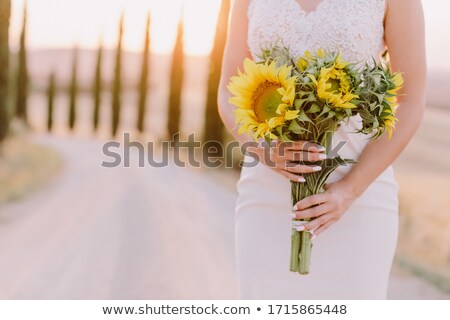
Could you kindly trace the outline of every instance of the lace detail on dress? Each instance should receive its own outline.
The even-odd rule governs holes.
[[[377,58],[384,50],[384,30],[385,0],[322,0],[314,11],[308,13],[304,11],[296,0],[250,0],[248,11],[248,46],[255,60],[262,49],[273,43],[278,43],[287,47],[293,55],[301,55],[305,50],[316,51],[320,48],[324,48],[330,51],[340,51],[344,59],[350,61],[361,62],[365,61],[372,56]]]

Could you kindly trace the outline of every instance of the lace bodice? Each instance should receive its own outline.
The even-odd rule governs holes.
[[[371,63],[371,57],[379,58],[380,54],[385,50],[384,37],[384,20],[386,0],[322,0],[314,11],[308,13],[304,11],[296,0],[249,0],[248,15],[248,45],[254,59],[257,60],[262,48],[266,47],[272,43],[278,43],[287,47],[292,55],[296,56],[302,54],[307,50],[314,52],[321,48],[331,51],[339,51],[345,60],[353,62],[366,62]],[[357,132],[360,125],[361,118],[357,115],[350,118],[348,122],[337,130],[333,137],[333,146],[343,158],[357,159],[368,143],[368,137]],[[330,182],[336,181],[343,177],[350,168],[349,166],[340,166],[330,177]],[[392,168],[388,168],[378,179],[386,179],[394,181]],[[340,142],[346,142],[340,146]]]
[[[294,56],[301,55],[306,49],[313,52],[322,47],[330,51],[340,51],[344,59],[355,62],[365,61],[372,56],[377,57],[384,49],[384,29],[383,25],[385,10],[385,0],[322,0],[314,11],[308,13],[304,11],[296,0],[250,0],[248,10],[248,46],[255,60],[261,49],[272,43],[277,42],[287,47]]]

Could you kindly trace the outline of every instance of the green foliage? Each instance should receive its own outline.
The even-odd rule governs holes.
[[[210,58],[210,63],[208,85],[205,113],[204,134],[204,141],[218,141],[219,143],[223,142],[223,138],[224,126],[219,114],[217,105],[218,97],[218,90],[222,65],[223,54],[225,46],[228,26],[228,17],[230,9],[230,0],[222,0],[221,8],[219,14],[214,43]]]
[[[170,138],[179,133],[180,126],[181,110],[181,101],[182,87],[184,75],[184,63],[183,40],[183,23],[181,19],[178,26],[178,32],[172,58],[172,66],[170,78],[170,87],[168,111],[168,119],[167,126],[169,137]]]
[[[137,123],[137,128],[139,132],[143,132],[145,129],[145,120],[148,88],[149,76],[149,68],[150,60],[149,62],[150,54],[150,12],[147,17],[146,25],[146,29],[143,54],[142,55],[142,64],[140,81],[138,86],[139,92],[138,112]]]
[[[73,60],[71,80],[69,87],[69,116],[68,123],[69,129],[73,130],[75,126],[76,120],[76,106],[78,91],[77,67],[78,59],[78,50],[76,47],[73,52]]]
[[[390,136],[396,120],[395,117],[395,111],[396,105],[395,101],[397,93],[403,82],[401,75],[397,73],[392,73],[388,65],[378,62],[374,60],[372,65],[366,64],[363,73],[364,82],[361,86],[360,99],[361,100],[357,111],[362,119],[361,127],[358,131],[364,134],[372,134],[371,138],[376,139],[381,137],[387,130]]]
[[[23,120],[25,123],[27,120],[27,102],[29,83],[29,79],[27,63],[26,42],[27,15],[27,6],[25,5],[23,13],[23,22],[20,40],[19,57],[16,88],[17,88],[16,95],[16,108],[15,106],[16,117]]]
[[[122,13],[120,20],[118,40],[116,52],[116,59],[114,76],[112,98],[112,135],[116,136],[118,128],[120,122],[121,102],[122,81],[121,77],[122,59],[123,41],[124,17]]]
[[[262,54],[257,57],[260,59],[261,63],[276,61],[278,67],[285,65],[293,67],[295,66],[295,63],[288,49],[288,48],[278,45],[280,44],[275,44],[275,45],[264,48],[261,49]]]
[[[321,70],[331,68],[338,64],[340,58],[338,53],[324,53],[320,55],[316,55],[308,54],[304,56],[296,58],[292,57],[287,48],[276,46],[264,50],[261,58],[266,59],[261,63],[276,61],[278,66],[286,65],[292,68],[292,75],[297,77],[296,88],[296,98],[294,104],[294,109],[299,111],[298,117],[291,121],[286,121],[286,124],[282,127],[277,128],[277,136],[286,141],[298,140],[313,141],[320,143],[324,145],[327,133],[332,133],[336,131],[340,123],[352,115],[351,109],[343,108],[339,108],[333,105],[328,100],[322,99],[318,96],[318,89],[315,81],[320,78]],[[359,74],[354,65],[348,64],[342,68],[351,83],[349,91],[353,94],[358,94],[359,79],[358,78]],[[303,61],[303,65],[298,65],[301,58]]]
[[[94,101],[93,114],[93,126],[95,132],[98,128],[100,111],[101,100],[101,96],[103,88],[102,77],[102,61],[103,49],[101,44],[98,49],[97,55],[97,59],[95,73],[93,87],[93,97]]]
[[[372,134],[371,138],[378,138],[387,131],[391,134],[395,121],[395,100],[396,92],[401,85],[402,79],[400,75],[392,72],[387,65],[380,61],[373,59],[371,64],[367,63],[363,66],[342,61],[338,52],[330,52],[320,51],[316,54],[306,53],[300,57],[292,57],[287,48],[275,45],[261,51],[261,63],[269,63],[275,61],[278,66],[288,65],[291,69],[291,75],[297,77],[296,86],[296,95],[293,109],[298,111],[298,117],[290,121],[286,121],[284,125],[275,129],[273,133],[284,141],[299,140],[313,141],[323,143],[327,133],[334,133],[340,125],[353,116],[358,115],[362,118],[361,127],[357,132],[365,134]],[[321,98],[319,94],[319,86],[325,86],[325,83],[318,83],[324,70],[335,68],[342,71],[347,82],[346,91],[355,96],[349,101],[353,107],[339,107],[333,100]],[[335,79],[332,75],[326,84],[329,91]],[[343,92],[341,79],[339,85],[335,92]]]
[[[0,0],[0,143],[4,140],[7,135],[9,126],[9,116],[7,104],[9,67],[9,26],[11,10],[11,0]]]
[[[55,77],[54,73],[51,73],[49,77],[47,91],[47,128],[49,132],[51,132],[53,127],[53,121],[54,105],[54,101],[56,90]]]

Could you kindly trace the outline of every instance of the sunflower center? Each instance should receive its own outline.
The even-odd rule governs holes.
[[[326,90],[327,92],[334,93],[340,89],[341,87],[341,83],[340,79],[338,79],[330,78],[329,80],[328,78],[327,84],[330,84],[331,86],[330,88]]]
[[[255,114],[259,121],[264,122],[269,119],[280,116],[276,112],[279,106],[282,102],[282,95],[277,91],[281,85],[266,81],[261,83],[255,91],[252,98],[253,103],[253,107]]]

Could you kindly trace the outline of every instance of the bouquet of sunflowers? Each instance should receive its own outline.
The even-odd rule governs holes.
[[[397,92],[403,84],[403,77],[398,73],[393,73],[386,63],[374,60],[361,66],[357,64],[344,61],[339,53],[328,52],[321,49],[316,53],[305,52],[302,57],[292,57],[287,49],[275,45],[262,51],[260,62],[256,63],[249,59],[244,60],[244,72],[238,71],[238,76],[232,77],[228,89],[233,95],[229,101],[237,107],[234,111],[240,134],[248,133],[256,140],[263,138],[269,143],[273,140],[284,142],[300,140],[318,143],[325,147],[329,157],[333,133],[352,116],[360,115],[361,125],[357,132],[370,135],[373,140],[387,132],[391,137],[396,121],[395,113]],[[322,167],[322,171],[305,174],[306,183],[291,181],[292,199],[293,205],[305,197],[323,192],[326,181],[330,174],[338,167],[355,161],[337,156],[314,163]],[[297,227],[306,222],[293,219],[292,228],[290,270],[302,274],[309,274],[312,244],[310,231],[297,231]],[[309,166],[310,162],[298,162]]]

